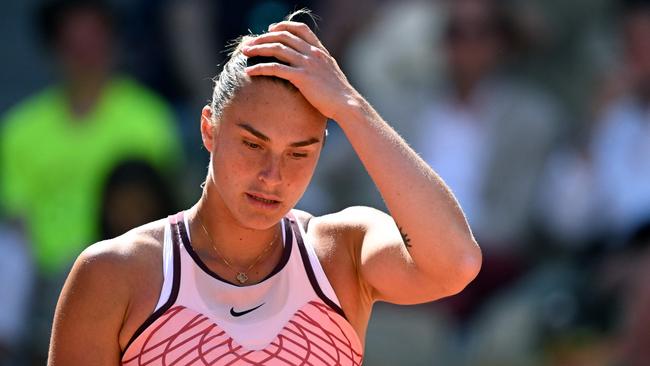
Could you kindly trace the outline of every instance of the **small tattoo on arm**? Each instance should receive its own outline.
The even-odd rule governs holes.
[[[410,238],[409,238],[407,233],[405,232],[401,226],[397,225],[404,244],[407,249],[411,248],[412,246],[412,244],[410,244]]]

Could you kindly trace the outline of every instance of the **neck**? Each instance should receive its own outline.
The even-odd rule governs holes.
[[[195,206],[188,210],[189,219],[192,233],[192,245],[199,252],[205,253],[212,259],[219,261],[227,260],[235,269],[244,271],[257,260],[260,259],[256,266],[260,266],[269,259],[282,239],[279,222],[266,229],[260,230],[246,227],[236,220],[224,205],[217,192],[212,191],[207,184],[202,196]],[[262,258],[258,258],[265,251],[267,251]],[[200,224],[204,224],[205,232]],[[269,246],[274,246],[269,250]]]
[[[471,77],[462,78],[458,77],[455,81],[455,94],[458,101],[462,104],[469,104],[475,91],[481,79],[477,78],[469,78]]]
[[[90,73],[86,75],[69,78],[69,80],[66,84],[66,89],[69,100],[71,110],[73,115],[77,117],[82,117],[94,109],[99,99],[106,80],[103,74],[94,74]]]

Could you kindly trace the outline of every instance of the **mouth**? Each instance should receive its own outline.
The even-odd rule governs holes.
[[[246,195],[250,202],[251,202],[265,208],[274,208],[278,206],[282,202],[273,198],[276,198],[274,197],[265,196],[258,194],[254,194],[246,192]]]

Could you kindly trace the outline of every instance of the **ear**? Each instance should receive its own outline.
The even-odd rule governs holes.
[[[216,135],[216,127],[212,121],[213,120],[212,116],[213,116],[211,106],[207,105],[203,107],[201,115],[201,122],[200,124],[202,140],[204,146],[209,152],[213,152],[214,143],[214,139]]]

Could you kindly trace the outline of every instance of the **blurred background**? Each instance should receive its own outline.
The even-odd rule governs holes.
[[[650,0],[364,0],[296,1],[136,0],[92,1],[66,0],[9,0],[2,3],[0,35],[3,52],[0,62],[0,279],[0,365],[45,365],[53,312],[61,286],[74,259],[87,245],[192,205],[199,198],[209,159],[198,134],[200,111],[211,95],[212,80],[226,57],[225,44],[240,35],[261,32],[296,8],[308,7],[322,18],[316,31],[353,84],[447,182],[462,205],[484,253],[483,271],[461,294],[429,304],[407,307],[377,304],[367,334],[365,365],[650,365],[650,81]],[[328,138],[315,177],[298,207],[319,215],[357,204],[386,208],[341,130],[331,121]]]

